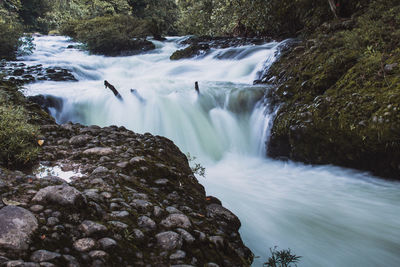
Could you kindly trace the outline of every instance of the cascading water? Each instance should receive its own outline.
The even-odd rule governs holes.
[[[251,85],[259,70],[273,62],[278,43],[236,48],[217,49],[198,58],[170,62],[169,57],[178,47],[179,38],[170,38],[165,42],[155,42],[157,48],[154,52],[135,56],[110,58],[91,55],[75,49],[66,49],[71,44],[65,37],[37,37],[35,41],[37,48],[34,54],[23,59],[28,64],[42,64],[46,66],[58,66],[71,70],[79,82],[43,82],[29,85],[26,91],[28,95],[44,94],[64,98],[64,104],[61,110],[52,110],[58,122],[72,121],[86,124],[109,125],[123,125],[139,133],[149,132],[169,137],[184,151],[195,155],[206,168],[206,179],[200,178],[208,193],[219,197],[225,205],[238,215],[242,222],[241,234],[245,242],[259,258],[255,259],[254,266],[261,266],[267,255],[270,247],[290,248],[297,254],[302,256],[299,266],[395,266],[400,264],[400,184],[380,180],[363,173],[331,166],[314,167],[276,161],[265,158],[264,142],[268,139],[268,129],[271,118],[261,101],[267,87]],[[118,100],[102,83],[106,79],[120,91],[123,101]],[[194,81],[199,81],[200,89],[199,96],[194,89]],[[133,94],[130,89],[137,89]]]

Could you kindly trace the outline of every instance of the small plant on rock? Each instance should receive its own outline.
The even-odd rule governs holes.
[[[277,246],[273,247],[275,248],[270,248],[271,255],[268,259],[268,261],[264,263],[264,267],[286,267],[297,266],[296,263],[298,263],[301,257],[302,256],[297,256],[293,254],[292,253],[290,249],[277,250]]]
[[[196,158],[197,159],[195,156],[191,156],[191,154],[189,153],[186,154],[186,155],[188,159],[189,164],[193,173],[203,177],[205,177],[205,167],[204,167],[199,163],[195,162]]]

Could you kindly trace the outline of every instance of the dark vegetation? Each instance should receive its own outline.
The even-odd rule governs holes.
[[[297,256],[290,251],[292,250],[288,249],[278,250],[279,249],[275,246],[272,250],[270,247],[270,251],[271,255],[268,259],[264,264],[265,267],[289,267],[298,266],[296,265],[300,260],[301,256]]]
[[[270,97],[281,107],[275,120],[269,145],[269,155],[276,157],[286,157],[304,162],[322,164],[329,163],[371,171],[378,175],[398,179],[400,171],[400,66],[400,8],[399,1],[391,0],[371,1],[369,6],[352,14],[350,18],[344,18],[325,22],[296,46],[291,53],[284,53],[281,57],[271,68],[264,81],[273,81],[277,89],[270,92]]]
[[[26,169],[33,165],[37,159],[39,151],[39,146],[38,141],[40,137],[39,129],[38,125],[44,122],[53,121],[50,117],[36,105],[28,102],[16,86],[9,82],[0,81],[0,165],[14,169]]]

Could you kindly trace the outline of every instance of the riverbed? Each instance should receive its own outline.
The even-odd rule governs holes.
[[[261,45],[251,45],[235,48],[216,49],[197,58],[174,61],[169,60],[169,56],[179,47],[178,42],[187,37],[170,37],[165,42],[154,41],[157,49],[149,53],[126,57],[107,57],[91,55],[81,50],[67,47],[74,44],[68,38],[56,36],[35,37],[36,51],[31,55],[20,59],[28,65],[41,64],[45,67],[60,67],[70,70],[78,82],[39,82],[26,86],[25,95],[42,94],[62,98],[63,107],[51,112],[59,123],[71,121],[89,125],[122,125],[136,132],[143,133],[147,132],[168,137],[184,152],[196,157],[195,162],[202,164],[206,169],[206,177],[197,177],[208,193],[216,196],[239,217],[242,223],[241,234],[245,243],[257,257],[252,266],[261,266],[268,256],[270,247],[289,248],[296,254],[302,257],[299,266],[400,266],[400,183],[387,181],[374,177],[367,173],[331,166],[310,166],[298,163],[278,161],[266,158],[265,143],[268,139],[269,127],[274,114],[268,108],[268,100],[263,99],[264,92],[271,89],[268,85],[251,85],[261,71],[274,62],[279,43],[273,42]],[[114,85],[122,95],[122,100],[115,97],[112,92],[104,87],[104,79]],[[194,90],[195,80],[199,82],[200,94]]]

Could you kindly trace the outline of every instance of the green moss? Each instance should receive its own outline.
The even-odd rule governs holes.
[[[156,47],[150,42],[145,40],[145,38],[149,33],[147,21],[129,16],[121,15],[116,15],[112,16],[97,17],[93,19],[74,21],[70,21],[62,25],[60,29],[61,34],[67,35],[85,44],[90,52],[97,54],[102,54],[112,56],[128,53],[135,51],[142,51],[154,49]]]
[[[314,163],[330,163],[370,170],[381,176],[398,177],[400,152],[400,117],[399,113],[400,93],[400,50],[397,45],[400,41],[400,6],[391,1],[375,1],[364,13],[355,17],[350,21],[334,21],[327,25],[323,25],[311,36],[312,40],[302,42],[305,49],[296,49],[291,53],[283,56],[271,69],[267,79],[276,76],[278,88],[272,94],[276,101],[284,102],[274,122],[269,153],[273,156],[287,156],[294,159]],[[391,64],[399,64],[390,70],[384,68]]]

